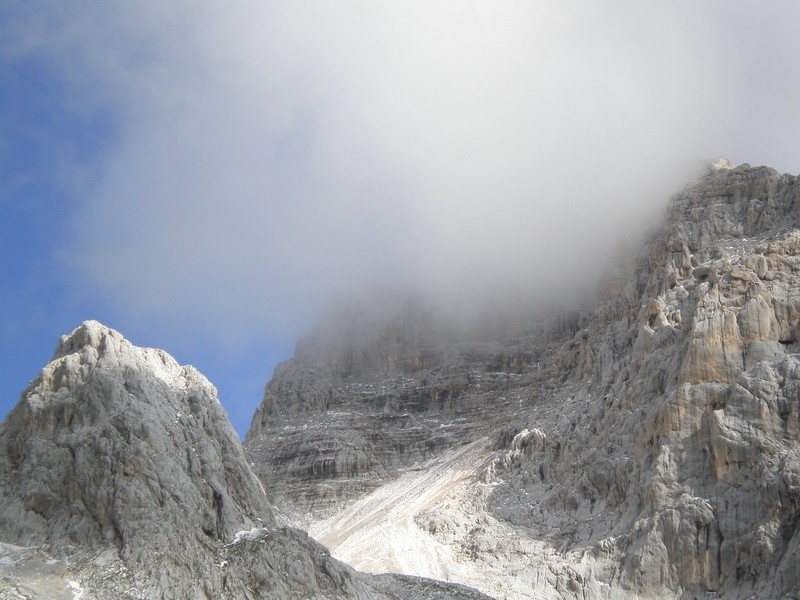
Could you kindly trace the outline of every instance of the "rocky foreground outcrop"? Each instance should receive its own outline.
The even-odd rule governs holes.
[[[180,366],[165,351],[134,347],[118,333],[90,320],[60,340],[55,356],[24,393],[20,402],[0,427],[0,598],[153,598],[176,599],[217,598],[481,598],[477,592],[432,581],[396,576],[364,576],[332,558],[327,550],[300,531],[277,523],[260,483],[246,463],[241,445],[218,401],[214,387],[194,368]]]
[[[419,531],[447,549],[454,562],[453,576],[499,598],[751,598],[800,598],[800,179],[768,169],[717,161],[706,174],[669,201],[663,226],[653,233],[628,272],[600,282],[603,297],[592,309],[548,318],[486,322],[469,330],[455,328],[415,302],[401,302],[382,313],[358,308],[337,315],[299,344],[295,358],[277,368],[245,443],[271,498],[285,511],[311,526],[338,521],[334,514],[446,451],[489,436],[495,451],[480,475],[454,486],[449,496],[413,516]]]

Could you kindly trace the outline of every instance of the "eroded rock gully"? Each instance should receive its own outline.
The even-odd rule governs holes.
[[[800,181],[772,170],[718,161],[698,180],[670,200],[662,227],[651,235],[626,276],[602,283],[602,300],[594,308],[557,317],[522,320],[503,327],[455,328],[417,302],[402,300],[382,311],[355,309],[334,315],[300,344],[294,358],[276,369],[246,440],[247,453],[270,498],[297,522],[314,527],[392,482],[452,450],[485,437],[493,441],[493,453],[476,476],[453,487],[442,499],[409,516],[428,540],[444,547],[452,561],[449,576],[500,598],[739,597],[799,597],[800,582],[800,439],[798,313],[800,306]]]

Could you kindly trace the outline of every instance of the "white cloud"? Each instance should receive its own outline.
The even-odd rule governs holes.
[[[590,276],[610,239],[659,208],[699,161],[726,152],[735,160],[786,161],[779,169],[800,163],[796,147],[798,86],[792,74],[800,51],[792,26],[799,13],[776,4],[722,3],[641,3],[620,0],[612,2],[453,2],[129,3],[79,5],[16,36],[18,52],[51,51],[88,104],[113,108],[119,117],[120,137],[78,219],[73,260],[84,277],[126,311],[148,318],[176,319],[239,335],[305,327],[314,311],[332,294],[371,283],[408,282],[447,294],[473,295],[489,288],[531,290]]]

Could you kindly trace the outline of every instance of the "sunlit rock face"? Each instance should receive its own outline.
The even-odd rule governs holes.
[[[123,562],[153,567],[152,580],[144,587],[181,588],[193,574],[210,569],[209,555],[197,551],[196,544],[214,546],[230,540],[237,531],[273,523],[271,512],[258,482],[247,467],[238,441],[217,398],[215,388],[192,367],[181,367],[164,351],[136,348],[116,332],[90,320],[61,340],[53,360],[43,369],[4,424],[0,438],[0,466],[3,470],[3,501],[0,505],[0,529],[6,542],[23,545],[50,544],[55,552],[68,552],[67,547],[116,547]]]
[[[631,350],[623,350],[624,365],[605,376],[595,369],[592,380],[604,394],[604,411],[625,405],[642,416],[637,428],[633,470],[637,484],[627,495],[638,504],[637,519],[620,547],[626,574],[636,585],[651,586],[656,581],[695,592],[721,591],[726,595],[778,595],[800,587],[797,547],[800,500],[797,478],[800,468],[798,420],[798,308],[800,304],[800,233],[797,229],[800,185],[795,177],[747,166],[715,170],[671,200],[664,229],[648,248],[631,280],[639,285],[615,303],[619,312],[639,307],[636,319],[630,319]],[[667,565],[657,579],[641,565],[660,560]],[[598,349],[608,346],[608,336],[595,329]]]
[[[546,448],[521,454],[513,463],[490,502],[496,512],[521,525],[533,522],[563,523],[573,518],[575,534],[622,586],[642,594],[666,589],[701,596],[707,592],[719,592],[727,597],[776,596],[798,588],[799,452],[797,310],[800,305],[800,271],[797,222],[800,187],[797,178],[747,166],[713,170],[671,200],[663,228],[645,248],[628,283],[619,295],[600,306],[563,354],[586,408],[574,414],[570,428],[538,426],[548,435]],[[519,504],[531,506],[520,516]],[[534,411],[530,424],[539,423]]]
[[[493,452],[470,482],[454,482],[450,495],[407,516],[453,559],[438,570],[500,598],[779,597],[800,590],[800,351],[797,328],[800,315],[800,183],[796,177],[719,160],[700,179],[670,199],[662,226],[651,235],[626,273],[600,283],[600,299],[592,309],[544,318],[483,321],[466,331],[412,303],[340,313],[299,344],[296,357],[276,370],[246,441],[247,452],[277,505],[350,551],[341,529],[326,529],[326,523],[342,523],[333,513],[355,507],[373,516],[375,509],[352,501],[382,497],[381,487],[455,448],[488,436]]]
[[[300,531],[277,524],[260,483],[245,461],[242,446],[217,398],[216,390],[195,368],[180,366],[165,351],[135,347],[117,332],[91,320],[61,339],[54,357],[23,394],[21,400],[0,428],[0,598],[162,598],[166,599],[227,598],[405,598],[431,590],[432,598],[479,598],[476,592],[446,585],[399,578],[364,577],[331,557],[328,551]]]

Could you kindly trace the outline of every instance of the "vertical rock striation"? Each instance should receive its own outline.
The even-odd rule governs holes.
[[[467,566],[465,581],[499,597],[608,598],[626,597],[703,598],[790,597],[800,590],[800,237],[800,180],[765,167],[735,166],[723,159],[670,201],[662,228],[653,233],[626,274],[601,283],[601,299],[591,311],[467,331],[443,327],[441,319],[403,309],[384,319],[339,318],[325,344],[317,330],[298,350],[296,357],[276,370],[245,444],[264,482],[280,482],[279,500],[315,522],[326,516],[323,509],[337,508],[428,457],[487,436],[495,440],[495,458],[477,481],[455,486],[451,497],[417,515],[416,524]],[[365,326],[371,335],[346,335]]]
[[[671,200],[663,228],[646,246],[629,281],[617,296],[602,304],[558,355],[583,409],[561,415],[562,421],[553,423],[532,406],[527,422],[544,430],[546,444],[531,444],[499,466],[507,468],[489,502],[492,512],[520,526],[544,527],[570,551],[593,556],[595,578],[636,594],[691,597],[781,597],[800,588],[800,499],[797,481],[800,472],[798,314],[800,306],[800,231],[800,180],[767,168],[728,165],[713,167],[704,177]]]

